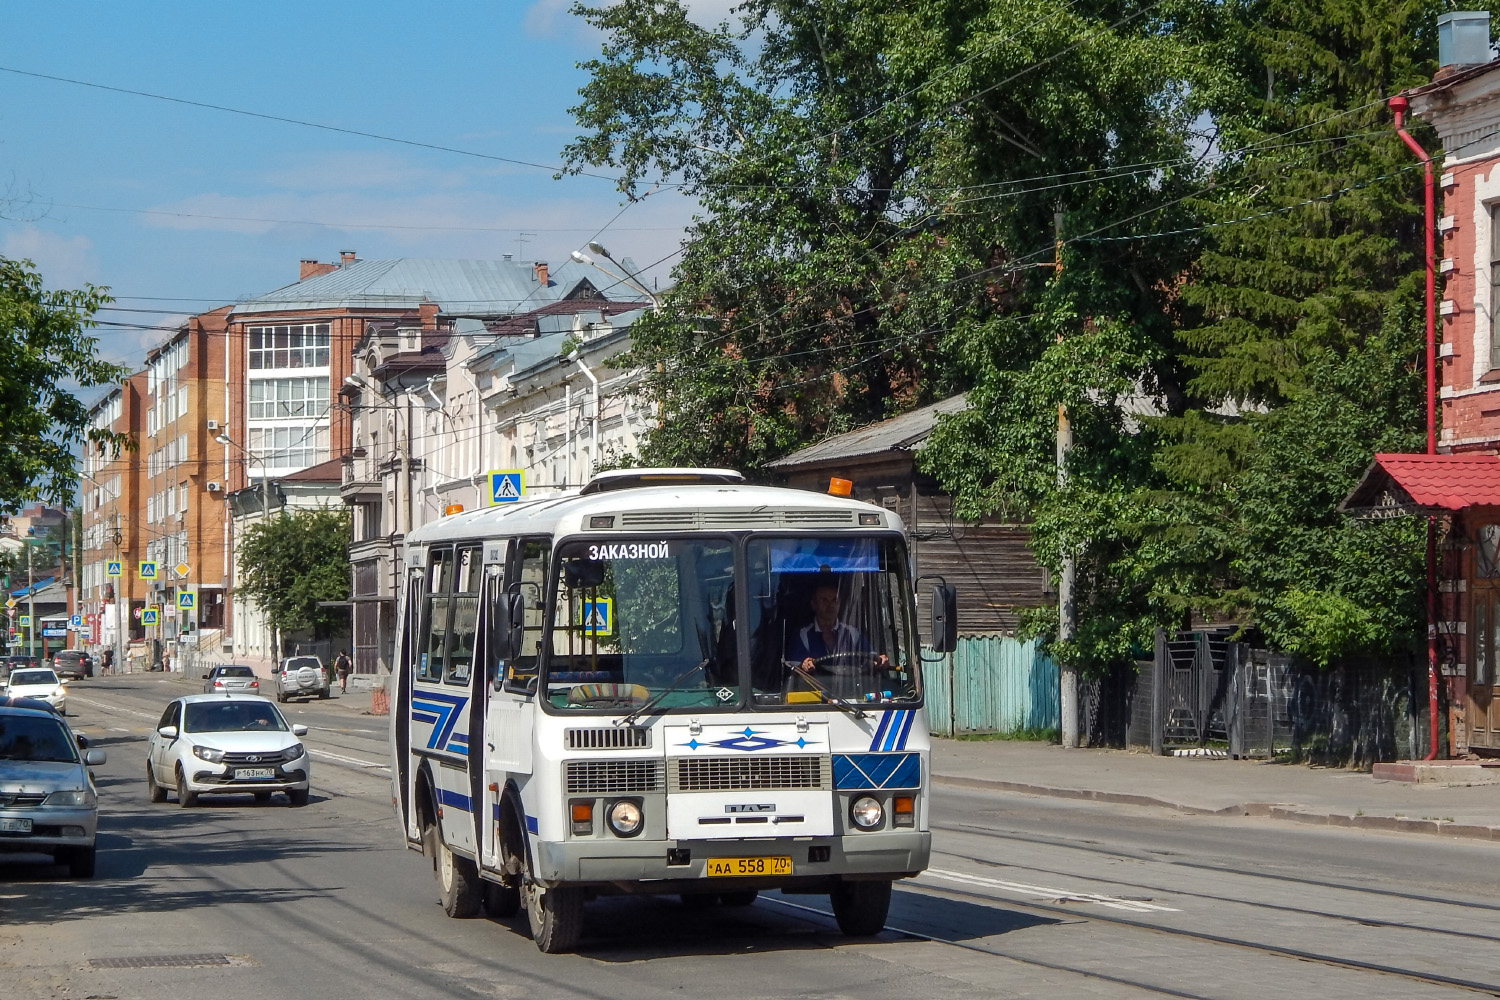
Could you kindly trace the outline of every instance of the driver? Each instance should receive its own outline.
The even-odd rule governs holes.
[[[840,600],[837,582],[819,582],[814,588],[810,602],[814,617],[813,621],[789,637],[786,660],[796,665],[793,672],[809,676],[819,670],[834,674],[851,673],[861,668],[860,661],[866,659],[877,668],[884,668],[889,662],[885,654],[876,654],[861,632],[852,625],[839,621]]]

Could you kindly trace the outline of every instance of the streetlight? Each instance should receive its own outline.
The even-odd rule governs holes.
[[[601,266],[589,255],[580,250],[573,250],[570,255],[573,260],[579,263],[592,266],[638,290],[649,299],[655,311],[660,311],[661,305],[658,296],[644,285],[637,276],[617,260],[598,242],[591,241],[587,248],[595,254],[608,260],[627,273],[621,275]]]
[[[265,456],[257,454],[234,441],[226,432],[220,432],[213,440],[226,447],[232,447],[244,454],[247,459],[260,462],[262,469],[262,487],[261,491],[263,524],[269,524],[270,490],[270,475],[266,463]],[[281,654],[281,638],[278,627],[274,635],[275,649],[272,658],[273,669]]]

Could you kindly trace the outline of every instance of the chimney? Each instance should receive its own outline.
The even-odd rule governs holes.
[[[1451,67],[1481,65],[1491,61],[1489,22],[1490,14],[1486,11],[1454,11],[1441,14],[1437,20],[1439,39],[1439,71]]]
[[[301,259],[299,270],[299,281],[331,272],[337,269],[336,265],[329,263],[321,263],[314,259]]]
[[[536,261],[534,264],[534,280],[543,286],[548,285],[549,279],[549,266],[547,262],[543,261]]]
[[[429,301],[425,301],[419,305],[419,313],[422,331],[433,333],[436,329],[436,319],[440,310],[437,304]]]
[[[340,266],[346,266],[357,261],[356,251],[352,250],[344,250],[340,252]]]

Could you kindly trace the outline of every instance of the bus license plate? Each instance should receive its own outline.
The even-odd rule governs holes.
[[[235,775],[237,779],[263,779],[272,778],[276,775],[274,769],[266,768],[253,768],[243,769],[237,769]]]
[[[0,820],[0,832],[7,832],[28,833],[32,832],[32,820],[28,818],[6,818]]]
[[[705,862],[705,875],[711,877],[736,876],[755,876],[759,875],[782,876],[792,874],[792,861],[790,857],[740,857],[736,858],[708,858]]]

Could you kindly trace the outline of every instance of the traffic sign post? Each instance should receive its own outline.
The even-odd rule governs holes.
[[[494,505],[519,501],[525,495],[524,478],[524,470],[493,470],[488,473],[489,491],[489,504]]]

